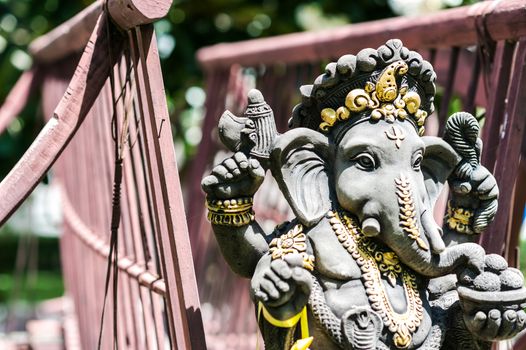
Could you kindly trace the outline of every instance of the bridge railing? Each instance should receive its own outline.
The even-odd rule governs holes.
[[[102,349],[111,349],[115,340],[120,349],[206,349],[189,239],[154,29],[151,22],[165,16],[172,1],[125,0],[97,2],[30,46],[35,63],[32,70],[24,74],[0,110],[0,133],[24,106],[31,91],[40,88],[42,99],[42,112],[48,117],[44,128],[24,155],[0,184],[0,223],[4,223],[49,170],[52,180],[61,184],[64,219],[64,228],[60,243],[66,291],[74,300],[82,347],[96,350],[106,289],[108,294],[102,338]]]

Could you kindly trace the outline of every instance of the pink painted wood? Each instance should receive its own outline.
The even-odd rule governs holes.
[[[152,193],[159,243],[164,259],[162,266],[168,288],[172,293],[167,297],[169,310],[173,320],[172,337],[177,343],[178,348],[206,349],[205,339],[204,339],[192,257],[181,193],[172,137],[157,50],[155,37],[152,26],[147,26],[141,29],[135,29],[132,40],[133,60],[137,69],[135,70],[139,93],[138,99],[143,115],[141,122],[147,139],[147,163],[153,189]]]
[[[31,70],[24,72],[15,85],[10,91],[0,108],[0,134],[2,134],[12,121],[16,118],[26,105],[32,93],[40,83],[41,77],[40,71],[37,69],[31,69]]]
[[[66,93],[55,110],[53,117],[46,125],[29,149],[0,184],[0,198],[4,199],[0,203],[0,226],[4,223],[29,194],[56,160],[80,126],[95,100],[108,75],[112,63],[108,59],[106,52],[108,45],[108,37],[105,30],[106,17],[101,16],[80,60],[76,71]],[[122,38],[113,34],[112,43],[115,53],[119,53],[122,42]]]
[[[517,43],[513,62],[511,78],[504,112],[504,121],[500,128],[494,174],[500,186],[500,196],[504,199],[499,202],[500,213],[481,239],[488,253],[497,253],[505,256],[506,250],[505,243],[510,239],[507,237],[510,218],[509,214],[512,209],[514,185],[517,180],[517,176],[519,169],[519,160],[521,156],[521,147],[524,137],[524,131],[526,127],[526,85],[526,37]]]

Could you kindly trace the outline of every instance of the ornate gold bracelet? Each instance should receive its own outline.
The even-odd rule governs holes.
[[[470,235],[474,233],[472,229],[473,218],[474,214],[473,210],[465,208],[451,206],[451,201],[448,201],[448,205],[447,212],[445,219],[447,224],[450,229],[454,230],[459,233],[466,234]]]
[[[277,238],[274,238],[269,245],[269,251],[271,254],[273,260],[282,259],[289,254],[300,254],[303,259],[303,267],[309,271],[313,271],[315,266],[315,258],[307,253],[306,235],[303,232],[303,226],[300,224],[296,224],[291,230]]]
[[[218,225],[239,227],[242,226],[247,225],[253,221],[255,216],[252,208],[253,200],[250,196],[245,198],[218,200],[211,200],[207,199],[208,219],[212,224]]]

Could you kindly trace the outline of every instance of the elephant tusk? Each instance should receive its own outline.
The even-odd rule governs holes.
[[[435,221],[430,211],[426,209],[422,212],[421,217],[421,222],[425,233],[428,238],[431,248],[432,252],[436,253],[440,253],[444,251],[446,247],[441,235],[441,231]]]
[[[370,217],[369,217],[362,222],[362,231],[364,235],[368,237],[372,237],[377,236],[380,232],[380,224],[377,219]]]

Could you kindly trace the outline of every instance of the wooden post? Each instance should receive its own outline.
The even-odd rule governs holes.
[[[151,23],[163,17],[167,14],[172,2],[171,0],[112,0],[108,2],[108,9],[113,21],[122,29],[127,30],[140,25]]]
[[[53,62],[68,55],[68,54],[82,50],[85,46],[95,26],[97,19],[103,10],[103,2],[100,0],[95,2],[72,18],[45,35],[38,38],[30,44],[29,50],[35,61],[41,63],[48,63]],[[165,16],[171,6],[172,0],[108,0],[107,5],[108,10],[113,21],[123,30],[127,30],[133,27],[153,22]]]

